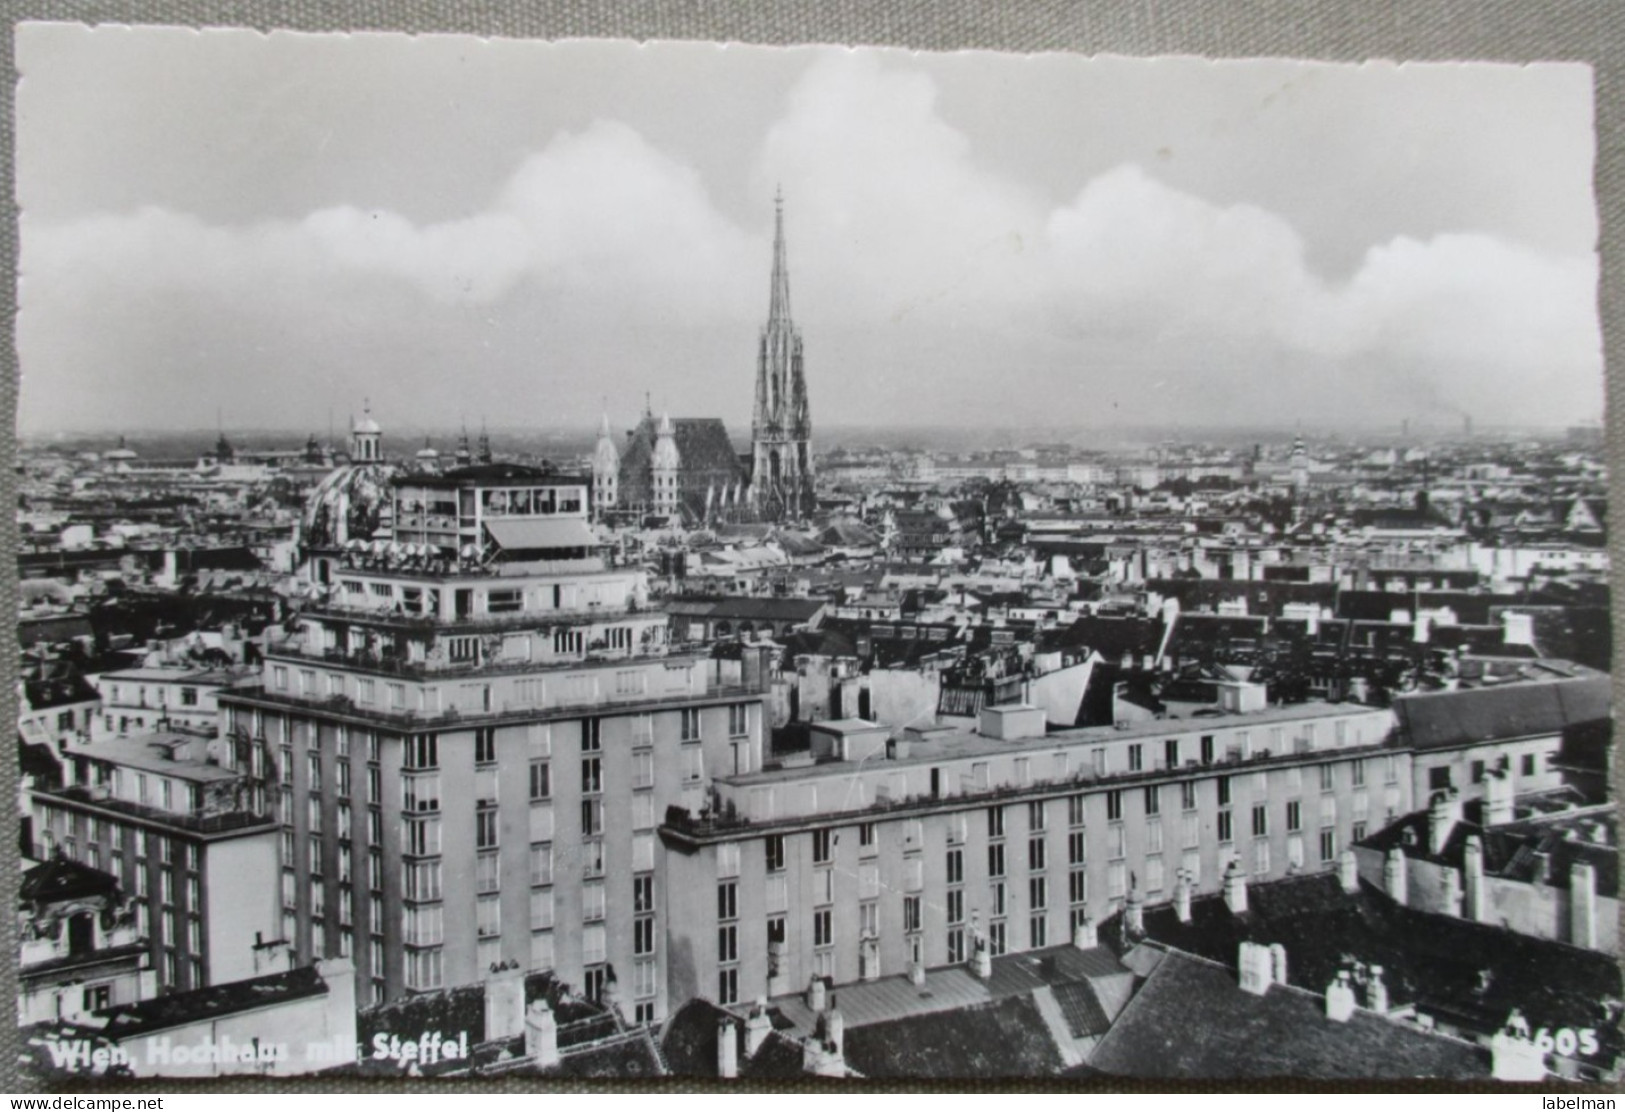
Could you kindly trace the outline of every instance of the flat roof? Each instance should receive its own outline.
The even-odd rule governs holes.
[[[150,771],[182,780],[198,782],[215,782],[236,779],[240,774],[208,762],[191,759],[175,759],[164,755],[160,750],[166,745],[195,743],[206,740],[190,734],[154,733],[124,738],[116,738],[88,744],[71,744],[65,747],[64,755],[69,758],[83,758],[108,762],[142,771]]]
[[[1030,738],[1002,740],[981,735],[971,725],[951,727],[952,732],[933,736],[927,741],[917,744],[907,757],[885,759],[885,766],[916,766],[951,760],[1006,753],[1029,753],[1049,751],[1062,746],[1153,738],[1208,729],[1240,729],[1324,718],[1340,714],[1380,713],[1387,709],[1352,703],[1336,704],[1317,701],[1248,713],[1150,720],[1121,729],[1111,726],[1073,728]],[[814,778],[849,776],[858,765],[852,761],[829,761],[809,766],[766,770],[716,778],[721,782],[741,786]],[[814,729],[830,723],[814,723]]]

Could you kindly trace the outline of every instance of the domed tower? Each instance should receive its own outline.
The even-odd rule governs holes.
[[[620,458],[611,433],[607,412],[602,418],[592,461],[592,501],[596,517],[601,520],[606,513],[615,509],[618,503],[618,486]]]
[[[363,417],[352,424],[351,437],[351,460],[356,463],[376,463],[382,461],[380,426],[370,417],[370,401],[364,405]]]
[[[425,437],[424,446],[416,454],[415,459],[420,470],[435,471],[439,469],[439,453],[433,446],[429,437]]]
[[[678,476],[680,461],[673,428],[668,415],[663,415],[657,431],[657,438],[651,460],[652,486],[655,513],[671,516],[677,512],[678,496]]]

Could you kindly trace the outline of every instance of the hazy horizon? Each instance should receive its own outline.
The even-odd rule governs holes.
[[[21,236],[19,429],[29,434],[260,425],[324,434],[369,399],[385,430],[500,419],[509,428],[629,426],[643,410],[723,417],[733,434],[748,433],[758,330],[766,312],[774,190],[784,188],[794,316],[803,334],[815,441],[834,428],[962,428],[987,419],[1008,428],[1386,428],[1460,425],[1562,428],[1602,417],[1591,74],[1585,65],[1364,64],[913,53],[890,50],[416,38],[24,24],[18,29],[17,178]]]

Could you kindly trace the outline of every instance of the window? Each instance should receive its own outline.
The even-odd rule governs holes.
[[[903,897],[903,920],[905,933],[918,933],[921,929],[921,897],[911,895]]]
[[[1041,831],[1046,829],[1046,806],[1045,801],[1033,801],[1028,804],[1028,822],[1030,831]]]
[[[549,799],[551,794],[550,767],[548,760],[530,761],[529,770],[529,797],[532,801]]]
[[[833,833],[829,828],[812,831],[813,855],[813,863],[818,864],[828,863],[832,860],[833,852]]]
[[[1324,863],[1333,861],[1337,854],[1337,842],[1335,828],[1328,827],[1321,830],[1319,837],[1320,859]]]
[[[600,922],[606,917],[606,889],[604,883],[583,884],[581,891],[582,903],[582,916],[584,922]]]
[[[580,747],[583,752],[598,752],[601,748],[601,720],[596,718],[589,718],[581,720],[581,732]]]
[[[654,783],[654,766],[653,753],[648,751],[635,751],[632,755],[632,776],[634,789],[640,789],[652,787]]]
[[[947,852],[946,859],[947,884],[958,884],[963,882],[963,851],[959,849],[952,849]]]
[[[438,767],[438,740],[436,735],[413,735],[406,740],[403,768],[412,769],[433,769]]]
[[[1001,838],[1005,836],[1004,807],[990,807],[987,811],[987,829],[989,838]]]
[[[749,733],[749,704],[735,704],[729,706],[729,731],[730,737],[747,737]]]
[[[1087,899],[1087,874],[1085,869],[1072,869],[1068,875],[1068,898],[1070,904],[1077,905],[1085,903]]]
[[[489,938],[501,936],[500,895],[484,895],[477,898],[477,933],[480,938]]]
[[[1165,766],[1170,769],[1179,767],[1180,762],[1180,742],[1176,739],[1165,740]]]
[[[736,842],[718,844],[717,851],[717,876],[722,877],[738,877],[740,870],[740,845]]]
[[[406,966],[406,979],[407,987],[420,991],[440,988],[442,981],[442,953],[440,949],[436,949],[408,951]]]
[[[1325,793],[1334,791],[1334,767],[1329,764],[1324,764],[1319,767],[1319,784],[1321,792]]]
[[[1047,897],[1048,891],[1047,878],[1043,876],[1029,877],[1029,906],[1031,910],[1040,910],[1047,907]]]
[[[492,763],[496,761],[496,737],[494,729],[488,728],[481,728],[474,731],[475,762],[479,764]]]
[[[481,804],[476,811],[476,848],[481,849],[497,848],[499,842],[498,812],[494,807]]]
[[[737,918],[737,882],[727,882],[718,885],[717,892],[718,920],[731,920]]]
[[[731,963],[738,961],[737,924],[733,923],[728,923],[718,927],[718,961],[722,963]]]
[[[1232,820],[1232,814],[1229,810],[1219,811],[1217,818],[1218,836],[1220,843],[1228,843],[1233,841]]]
[[[813,934],[815,947],[825,947],[833,944],[832,913],[830,909],[825,908],[814,911],[813,916]]]
[[[1202,735],[1199,740],[1201,764],[1208,765],[1213,763],[1215,755],[1215,740],[1213,735]]]
[[[1522,756],[1521,769],[1522,776],[1536,776],[1536,756],[1531,753],[1527,753]]]
[[[947,938],[947,961],[951,964],[959,964],[965,962],[965,937],[963,928],[956,928],[948,931]]]
[[[1301,818],[1301,803],[1297,800],[1289,800],[1286,807],[1287,831],[1299,831],[1302,825]]]
[[[408,812],[432,812],[440,810],[440,778],[436,772],[426,775],[404,775],[401,779],[403,802],[403,809]]]
[[[1108,882],[1109,896],[1114,899],[1119,899],[1124,897],[1126,893],[1126,864],[1122,862],[1112,862],[1108,868]]]
[[[873,821],[859,824],[859,841],[860,851],[875,852],[877,847],[876,836],[876,825]]]
[[[685,742],[701,740],[701,712],[699,708],[683,708],[681,712],[681,740]]]
[[[1085,863],[1086,839],[1084,831],[1072,831],[1068,837],[1068,863],[1074,865],[1079,865]]]
[[[580,807],[580,824],[581,832],[584,837],[591,837],[601,834],[604,828],[603,819],[603,799],[597,796],[581,800]]]
[[[1143,745],[1139,743],[1134,743],[1128,746],[1128,754],[1129,772],[1143,771]]]
[[[1144,806],[1145,814],[1149,816],[1160,814],[1160,796],[1161,790],[1160,786],[1152,785],[1144,788]]]
[[[784,839],[782,835],[769,835],[764,840],[766,867],[769,872],[781,871],[785,868]]]
[[[487,852],[476,855],[476,891],[483,893],[496,891],[500,886],[500,855],[494,852]]]
[[[1353,786],[1358,787],[1365,785],[1366,781],[1366,761],[1362,758],[1351,761],[1351,774]]]
[[[1068,796],[1068,826],[1079,827],[1085,825],[1085,811],[1084,796],[1080,794]]]
[[[1046,867],[1046,840],[1042,837],[1031,837],[1028,842],[1028,848],[1029,868],[1033,870],[1039,870]]]
[[[1352,840],[1355,842],[1361,842],[1367,837],[1367,823],[1364,821],[1355,821],[1352,825]]]
[[[634,899],[633,904],[635,913],[645,913],[654,911],[654,879],[652,875],[640,875],[634,877],[633,884]]]
[[[598,757],[586,757],[581,759],[581,791],[585,794],[594,794],[602,792],[603,788],[602,775],[602,759]]]
[[[694,783],[703,779],[703,749],[697,745],[683,748],[683,780],[688,783]]]
[[[1195,781],[1186,781],[1181,784],[1181,806],[1183,811],[1193,811],[1197,808],[1196,785]]]
[[[1216,779],[1218,805],[1222,807],[1230,805],[1232,800],[1231,793],[1231,781],[1229,776],[1221,776]]]
[[[1252,807],[1252,833],[1255,838],[1267,837],[1268,833],[1268,814],[1266,805],[1259,804]]]
[[[1114,790],[1106,793],[1107,811],[1108,821],[1115,822],[1122,820],[1122,791]]]
[[[988,855],[988,876],[993,877],[1001,877],[1005,875],[1005,847],[1003,843],[992,843],[987,847]]]

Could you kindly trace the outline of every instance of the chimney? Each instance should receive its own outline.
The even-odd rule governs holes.
[[[1464,893],[1463,916],[1471,921],[1482,922],[1486,921],[1486,892],[1483,874],[1483,850],[1481,840],[1476,834],[1468,838],[1465,845],[1462,872],[1462,885]]]
[[[1383,976],[1384,971],[1382,966],[1374,965],[1369,968],[1369,979],[1367,983],[1367,1007],[1372,1011],[1386,1016],[1389,1006],[1388,992]]]
[[[1484,803],[1483,826],[1488,827],[1498,826],[1514,821],[1514,786],[1510,776],[1504,769],[1487,772],[1484,785]]]
[[[1128,934],[1135,937],[1141,937],[1145,934],[1143,918],[1143,903],[1137,883],[1131,887],[1124,904],[1123,915],[1124,930]]]
[[[991,979],[991,954],[989,948],[984,940],[978,939],[972,958],[972,973],[979,979],[985,981]]]
[[[1269,947],[1248,941],[1239,944],[1238,955],[1238,983],[1241,991],[1262,996],[1273,982],[1273,965]]]
[[[525,1017],[524,1031],[526,1057],[534,1061],[538,1068],[546,1069],[556,1066],[560,1063],[557,1023],[550,1007],[544,998],[531,1003]]]
[[[1532,1039],[1528,1022],[1515,1007],[1503,1027],[1490,1040],[1492,1059],[1492,1078],[1502,1081],[1543,1081],[1547,1075],[1544,1052],[1537,1048]]]
[[[1461,819],[1461,799],[1453,789],[1436,793],[1430,803],[1428,821],[1428,840],[1429,852],[1435,856],[1441,855],[1455,826]]]
[[[1283,944],[1275,943],[1268,947],[1272,982],[1284,985],[1288,983],[1287,953]]]
[[[1407,861],[1403,850],[1398,847],[1390,848],[1384,863],[1383,878],[1384,888],[1390,899],[1403,907],[1408,901]]]
[[[823,978],[815,975],[809,982],[806,1000],[808,1008],[816,1014],[824,1012],[827,1005],[827,987]]]
[[[766,999],[759,996],[745,1022],[745,1049],[747,1058],[754,1057],[773,1030],[771,1018],[768,1014]]]
[[[1232,859],[1226,869],[1223,879],[1223,898],[1233,915],[1244,915],[1248,909],[1246,877],[1237,860]]]
[[[719,1022],[717,1030],[717,1070],[719,1078],[735,1080],[738,1076],[738,1034],[736,1025],[732,1017],[725,1017]]]
[[[490,973],[484,983],[485,1036],[489,1041],[519,1036],[525,1030],[526,1014],[524,995],[524,970],[516,966],[500,968]]]
[[[1173,895],[1173,903],[1176,916],[1181,923],[1189,923],[1191,919],[1191,889],[1188,873],[1183,869],[1179,869]]]
[[[1587,862],[1575,862],[1570,873],[1569,903],[1570,921],[1570,940],[1573,945],[1588,949],[1597,949],[1596,912],[1596,871],[1594,866]]]
[[[1076,949],[1083,950],[1090,950],[1098,947],[1098,933],[1096,924],[1092,918],[1086,918],[1075,929],[1073,937],[1073,944]]]
[[[1345,894],[1353,895],[1359,892],[1359,879],[1357,858],[1353,850],[1346,847],[1340,854],[1338,860],[1338,876],[1340,887]]]
[[[826,1043],[833,1054],[844,1057],[844,1017],[838,1007],[832,1007],[824,1016],[824,1031]]]
[[[1439,913],[1456,917],[1461,917],[1463,913],[1463,901],[1462,880],[1460,872],[1454,869],[1445,869],[1440,872],[1441,904]]]
[[[925,982],[925,969],[922,963],[916,961],[911,963],[909,970],[909,979],[911,983],[916,986],[923,986]]]
[[[1348,973],[1346,970],[1339,972],[1336,978],[1326,989],[1325,1005],[1327,1018],[1335,1022],[1346,1023],[1352,1016],[1356,1006],[1355,995]]]

